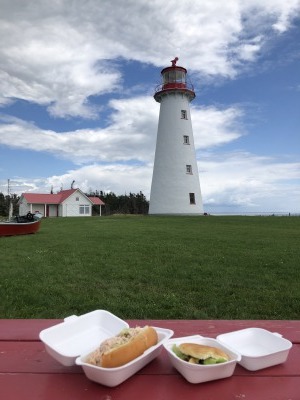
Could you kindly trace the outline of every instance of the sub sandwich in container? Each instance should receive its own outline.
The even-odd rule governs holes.
[[[122,366],[133,360],[143,354],[148,349],[158,343],[158,338],[156,330],[152,327],[146,325],[145,327],[127,328],[123,329],[118,335],[105,340],[100,345],[87,359],[87,363],[105,368],[114,368]]]

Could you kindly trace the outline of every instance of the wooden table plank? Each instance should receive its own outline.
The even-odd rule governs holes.
[[[250,327],[259,327],[276,332],[280,333],[286,338],[294,343],[300,343],[300,321],[288,320],[278,320],[274,321],[258,320],[232,320],[228,321],[222,320],[175,320],[128,320],[129,326],[143,325],[147,324],[160,327],[174,330],[174,337],[196,334],[204,335],[215,338],[219,334]],[[0,340],[19,340],[26,341],[39,340],[39,335],[40,331],[63,321],[64,320],[58,319],[0,319]]]
[[[78,366],[70,367],[65,367],[52,358],[45,350],[43,343],[39,342],[10,342],[0,342],[0,373],[60,373],[64,374],[71,373],[81,373],[82,369]],[[284,364],[253,372],[246,370],[238,365],[235,371],[235,375],[284,376],[293,376],[299,368],[300,352],[300,344],[295,344],[290,351],[288,359]],[[177,374],[176,370],[171,365],[166,352],[163,348],[159,357],[145,367],[141,373],[155,375],[160,375]]]
[[[259,371],[251,372],[237,365],[234,375],[230,378],[194,385],[187,382],[171,365],[164,349],[159,357],[149,364],[135,375],[116,388],[109,388],[89,381],[78,366],[64,367],[46,353],[44,346],[39,339],[40,331],[61,322],[61,319],[22,319],[18,320],[0,320],[0,378],[1,398],[8,400],[14,400],[18,398],[32,400],[54,400],[91,400],[141,400],[180,400],[184,399],[195,400],[300,400],[300,371],[299,367],[300,353],[300,321],[259,321],[189,320],[128,320],[129,325],[134,326],[147,324],[174,330],[174,337],[196,334],[215,338],[219,334],[249,327],[259,327],[280,333],[286,338],[292,341],[293,345],[286,363]]]
[[[274,378],[270,377],[235,377],[194,385],[188,383],[180,375],[160,376],[153,377],[148,375],[136,375],[129,379],[126,383],[114,388],[108,388],[90,381],[83,375],[77,375],[75,380],[73,374],[11,374],[7,375],[0,375],[0,386],[3,399],[8,400],[24,399],[33,400],[117,400],[172,400],[177,399],[200,400],[198,399],[214,400],[299,400],[299,377]]]
[[[63,321],[60,319],[0,319],[0,341],[7,340],[11,340],[34,341],[39,340],[39,334],[41,330],[48,328]]]

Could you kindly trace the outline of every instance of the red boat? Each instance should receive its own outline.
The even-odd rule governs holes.
[[[41,219],[39,216],[29,213],[25,216],[17,216],[11,221],[4,222],[0,222],[0,236],[8,236],[23,235],[36,233],[40,229]]]

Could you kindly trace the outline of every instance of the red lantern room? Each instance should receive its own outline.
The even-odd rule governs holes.
[[[173,64],[169,67],[164,68],[161,72],[162,80],[162,84],[158,85],[156,89],[154,97],[157,102],[160,102],[161,96],[165,94],[170,91],[181,91],[188,95],[191,101],[195,98],[195,94],[193,86],[191,83],[187,83],[187,71],[184,67],[178,66],[176,64],[178,60],[178,57],[174,57],[176,58],[170,62]]]

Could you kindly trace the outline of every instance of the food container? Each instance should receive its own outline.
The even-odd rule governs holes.
[[[226,345],[221,343],[215,339],[205,337],[198,335],[176,338],[167,341],[164,346],[167,351],[170,360],[172,364],[183,376],[188,382],[195,384],[215,380],[229,377],[233,374],[236,364],[241,358],[240,354]],[[218,364],[206,365],[192,364],[180,359],[172,350],[174,344],[178,345],[182,343],[193,343],[215,347],[219,348],[229,355],[230,360],[226,362]]]
[[[264,329],[258,328],[248,328],[220,335],[215,339],[207,338],[199,335],[177,338],[173,338],[164,344],[171,362],[174,367],[191,383],[199,383],[229,377],[233,374],[237,362],[249,371],[254,371],[284,363],[287,359],[292,343],[288,340],[284,338],[278,333],[273,333]],[[231,360],[228,362],[211,365],[200,365],[190,364],[176,356],[172,350],[172,346],[187,342],[201,344],[220,348],[230,356]]]
[[[134,360],[128,363],[123,366],[115,368],[104,368],[85,363],[91,351],[81,356],[76,359],[76,364],[81,365],[87,377],[91,380],[111,387],[116,386],[123,382],[142,368],[159,355],[162,349],[163,343],[169,339],[173,335],[173,331],[171,330],[155,327],[153,328],[157,331],[158,337],[158,341],[157,345],[153,346],[147,350],[140,356]]]
[[[292,343],[277,333],[273,333],[261,328],[249,328],[245,329],[220,335],[216,339],[224,345],[233,347],[240,353],[242,357],[239,364],[250,371],[254,371],[258,370],[279,364],[284,363],[287,359]]]
[[[45,345],[46,351],[54,358],[63,365],[68,366],[76,364],[82,366],[84,372],[89,379],[103,385],[112,387],[120,384],[138,371],[160,354],[163,343],[171,337],[175,333],[171,330],[155,327],[158,335],[158,343],[150,348],[139,357],[123,366],[116,368],[103,368],[86,363],[87,356],[98,347],[102,341],[117,334],[123,329],[130,327],[127,323],[109,312],[104,310],[97,310],[80,316],[70,316],[63,322],[40,332],[40,339]]]
[[[45,345],[46,351],[54,358],[64,366],[69,366],[74,365],[77,357],[83,353],[96,348],[104,339],[117,335],[122,329],[130,327],[127,323],[109,312],[104,310],[97,310],[80,316],[73,315],[65,318],[63,322],[44,330],[40,332],[40,339]]]

